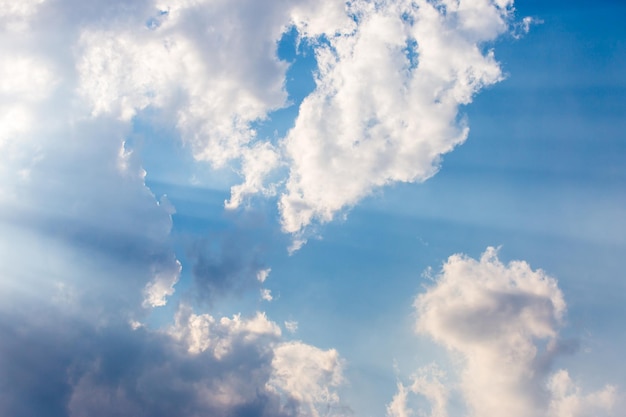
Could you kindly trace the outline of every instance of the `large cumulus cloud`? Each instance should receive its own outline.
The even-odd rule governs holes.
[[[420,370],[408,385],[399,384],[399,390],[388,408],[388,415],[396,417],[411,415],[412,411],[408,405],[411,394],[418,394],[428,399],[431,405],[431,415],[439,417],[447,416],[451,396],[461,394],[470,416],[538,416],[553,417],[598,416],[609,415],[617,397],[616,387],[609,385],[596,392],[584,394],[565,369],[553,371],[554,359],[563,353],[572,351],[571,342],[560,340],[559,331],[563,324],[566,304],[556,281],[541,270],[532,270],[526,262],[516,261],[506,264],[499,261],[496,249],[488,248],[479,260],[460,255],[451,256],[443,266],[433,285],[417,297],[415,304],[417,315],[416,330],[442,345],[454,356],[459,376],[459,383],[451,383],[440,369],[432,366]]]
[[[502,78],[500,67],[486,44],[507,30],[512,1],[399,1],[361,2],[352,2],[350,11],[359,25],[348,35],[331,36],[328,42],[317,49],[318,71],[315,91],[302,102],[294,128],[288,133],[284,146],[290,167],[290,174],[280,202],[284,230],[297,234],[313,221],[328,222],[339,211],[356,203],[375,188],[396,182],[424,181],[437,171],[440,157],[467,139],[468,128],[458,117],[459,106],[471,102],[473,95],[485,86],[495,83]]]

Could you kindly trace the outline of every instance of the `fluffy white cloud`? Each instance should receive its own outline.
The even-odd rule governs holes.
[[[276,194],[277,184],[265,184],[267,175],[283,163],[283,151],[276,148],[264,138],[257,138],[252,123],[265,119],[270,112],[286,105],[287,94],[284,88],[287,65],[276,57],[276,46],[283,33],[292,25],[296,25],[302,36],[313,37],[343,33],[352,29],[355,22],[346,14],[344,2],[336,0],[317,1],[287,0],[262,3],[246,0],[232,2],[186,1],[155,1],[153,15],[119,19],[81,30],[76,60],[79,79],[79,92],[91,109],[93,115],[110,114],[123,120],[129,120],[139,112],[149,107],[160,109],[163,115],[177,125],[184,141],[191,145],[196,159],[209,162],[218,169],[235,160],[240,162],[243,184],[234,186],[226,208],[237,208],[246,196],[257,193],[272,196]],[[140,17],[148,21],[145,25],[140,24]]]
[[[512,1],[421,1],[351,2],[351,11],[357,22],[357,28],[348,35],[329,36],[328,44],[321,44],[316,50],[318,69],[315,91],[301,104],[295,126],[285,139],[284,146],[290,169],[285,192],[280,199],[283,227],[287,232],[298,233],[313,221],[328,222],[339,211],[356,203],[374,189],[395,182],[424,181],[436,172],[441,155],[451,150],[466,139],[469,129],[457,119],[459,106],[470,102],[473,95],[485,86],[499,81],[503,76],[491,50],[485,50],[485,44],[507,30]]]
[[[268,384],[271,389],[286,393],[300,403],[299,414],[303,416],[318,417],[322,415],[342,415],[339,405],[339,398],[334,389],[343,382],[342,371],[343,365],[336,350],[332,349],[327,351],[299,342],[287,342],[276,347],[272,362],[273,372]]]
[[[287,65],[276,57],[276,44],[287,27],[295,23],[303,27],[305,32],[317,35],[322,30],[336,31],[336,27],[327,28],[337,19],[349,20],[345,14],[338,13],[343,7],[340,1],[311,2],[301,1],[277,1],[262,3],[246,0],[232,2],[190,1],[155,1],[153,16],[144,16],[148,25],[138,26],[136,21],[111,21],[109,28],[85,29],[81,35],[78,68],[81,81],[80,91],[90,104],[95,114],[110,113],[127,120],[148,106],[165,109],[172,115],[185,140],[192,145],[197,159],[208,161],[218,168],[235,158],[242,158],[245,184],[233,190],[232,204],[237,205],[241,199],[239,195],[262,191],[261,180],[277,163],[277,156],[268,143],[252,145],[255,135],[250,123],[266,118],[269,112],[287,104],[284,82]],[[333,11],[332,19],[321,19],[321,15],[309,14]]]
[[[423,396],[430,404],[431,408],[430,413],[430,417],[447,417],[447,407],[451,390],[442,381],[445,377],[444,373],[434,366],[429,366],[421,369],[412,377],[412,381],[409,386],[405,386],[401,383],[396,384],[398,391],[394,396],[392,400],[387,407],[387,415],[391,417],[409,417],[412,413],[410,407],[408,406],[409,394],[413,393]]]
[[[559,370],[552,375],[548,384],[548,389],[552,395],[549,412],[549,417],[570,417],[599,416],[612,415],[611,411],[616,402],[618,396],[616,387],[608,384],[604,389],[588,394],[581,393],[581,389],[574,383],[566,370]]]
[[[271,271],[271,268],[264,268],[266,269],[259,270],[256,275],[257,279],[260,283],[264,283],[268,277]]]
[[[261,299],[269,302],[273,300],[273,297],[271,293],[271,290],[267,289],[261,289]]]
[[[253,319],[243,320],[240,315],[236,315],[231,318],[224,317],[217,321],[210,314],[195,315],[189,307],[184,307],[177,312],[176,323],[168,332],[179,340],[183,341],[187,344],[189,353],[199,353],[209,350],[215,358],[219,359],[228,354],[237,340],[242,339],[246,342],[253,342],[260,338],[266,338],[272,340],[277,340],[281,334],[280,328],[274,323],[268,320],[264,313],[258,313]]]
[[[175,293],[174,285],[178,282],[182,268],[182,266],[180,262],[176,260],[174,264],[176,267],[169,270],[164,270],[157,272],[151,282],[148,283],[144,289],[144,306],[157,307],[166,305],[168,297]]]
[[[558,336],[566,306],[556,281],[540,270],[532,270],[526,262],[515,261],[505,265],[498,260],[496,248],[488,248],[478,261],[462,255],[452,255],[444,265],[434,284],[416,298],[415,304],[417,315],[417,330],[443,345],[452,353],[459,356],[460,376],[458,387],[472,416],[540,416],[553,417],[599,415],[609,411],[615,398],[615,389],[610,386],[589,395],[583,395],[563,369],[551,375],[552,360],[563,351],[563,345]],[[410,415],[405,401],[409,392],[423,395],[432,402],[432,416],[447,416],[445,400],[451,388],[442,386],[440,374],[433,378],[424,378],[423,374],[414,376],[412,384],[407,387],[402,386],[388,409],[390,416]]]

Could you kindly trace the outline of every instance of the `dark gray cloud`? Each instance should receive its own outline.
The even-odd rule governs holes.
[[[1,313],[0,318],[0,329],[3,336],[0,340],[0,415],[22,417],[40,415],[51,417],[89,416],[151,417],[192,416],[240,417],[255,416],[286,416],[297,415],[297,402],[292,399],[282,402],[279,393],[267,390],[266,385],[272,373],[273,349],[270,343],[248,343],[242,338],[235,338],[228,354],[218,359],[209,351],[192,354],[188,352],[185,345],[168,334],[142,329],[132,330],[127,324],[119,321],[103,326],[96,326],[60,314],[56,309],[40,308],[29,316]]]

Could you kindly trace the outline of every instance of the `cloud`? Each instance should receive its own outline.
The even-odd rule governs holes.
[[[511,1],[428,2],[316,0],[236,1],[179,0],[86,2],[74,0],[0,2],[0,195],[0,273],[0,326],[7,337],[0,340],[0,368],[7,371],[0,380],[0,415],[45,416],[312,416],[345,414],[336,391],[342,380],[343,363],[335,350],[323,350],[298,341],[284,342],[278,325],[261,313],[251,317],[215,317],[182,307],[170,328],[154,330],[141,321],[150,313],[142,307],[162,306],[173,293],[182,269],[171,246],[172,206],[149,190],[141,158],[132,147],[133,120],[143,112],[152,111],[166,124],[173,125],[196,159],[217,168],[229,166],[241,173],[243,183],[232,188],[227,207],[236,208],[251,194],[278,196],[283,229],[302,243],[311,223],[330,221],[336,213],[353,205],[377,187],[399,181],[423,181],[436,172],[440,157],[465,140],[468,128],[459,120],[459,106],[469,103],[477,91],[501,79],[500,69],[487,44],[509,28]],[[260,260],[261,245],[227,233],[199,242],[189,253],[199,298],[207,300],[261,285],[269,272]],[[276,57],[277,41],[292,28],[314,48],[318,66],[315,91],[301,103],[294,128],[281,140],[258,137],[253,125],[266,120],[272,111],[288,105],[285,77],[289,65]],[[562,414],[609,401],[610,393],[581,397],[565,375],[553,379],[554,412]],[[555,322],[543,322],[552,312],[537,293],[535,298],[519,296],[506,301],[521,311],[528,302],[541,312],[531,316],[535,337],[552,338]],[[427,332],[463,354],[466,334],[444,324]],[[444,395],[414,381],[410,389],[437,401]],[[525,386],[523,369],[515,369],[509,389]],[[286,322],[287,330],[296,331],[295,322]]]
[[[285,190],[280,199],[283,229],[288,232],[299,234],[312,222],[329,222],[338,211],[355,204],[376,188],[397,182],[420,182],[435,174],[441,157],[466,139],[469,130],[459,118],[459,107],[470,102],[479,90],[502,79],[501,71],[492,51],[484,46],[508,29],[512,2],[506,1],[431,2],[425,1],[365,2],[351,2],[350,11],[358,25],[349,35],[327,35],[328,41],[315,48],[318,67],[315,90],[302,102],[294,127],[285,138],[284,147],[290,170]]]
[[[148,189],[140,155],[132,149],[133,117],[148,108],[175,125],[197,159],[219,166],[241,157],[246,186],[241,189],[242,194],[267,190],[254,172],[272,168],[272,144],[255,144],[250,124],[286,102],[283,80],[287,65],[276,57],[276,42],[292,21],[285,3],[183,1],[85,2],[58,0],[1,4],[0,80],[0,205],[0,327],[4,336],[0,342],[0,392],[0,415],[37,416],[310,416],[320,407],[339,401],[335,391],[342,370],[336,351],[324,351],[302,343],[286,347],[279,327],[262,313],[252,317],[215,317],[181,309],[170,329],[152,329],[143,321],[150,312],[141,307],[163,306],[180,276],[181,266],[174,253],[170,237],[174,207]],[[194,270],[200,287],[215,297],[247,283],[260,284],[256,274],[262,269],[254,242],[249,253],[241,254],[240,236],[209,242],[199,249]],[[298,377],[322,391],[313,394],[301,391],[282,367],[299,349],[307,352],[307,369],[298,369]],[[306,14],[313,10],[333,11],[340,2],[317,5],[298,2],[300,21],[313,34],[333,19],[309,21]],[[258,165],[255,155],[268,155]],[[268,268],[259,277],[267,278]]]
[[[306,367],[297,368],[299,378],[335,399],[333,392],[340,377],[341,369],[336,352],[320,350],[304,344],[292,344],[281,341],[280,328],[260,313],[252,317],[213,318],[207,315],[196,315],[189,310],[181,310],[173,327],[167,332],[138,327],[134,330],[120,321],[96,326],[79,318],[62,316],[57,309],[40,307],[36,317],[2,313],[0,323],[5,338],[0,342],[0,364],[4,372],[1,380],[0,413],[13,416],[46,415],[51,417],[96,416],[200,416],[315,416],[308,411],[326,405],[328,398],[300,390],[310,387],[299,384],[280,384],[286,374],[285,351],[306,356]]]
[[[188,144],[195,158],[217,168],[230,166],[240,174],[244,183],[233,186],[226,208],[235,209],[251,195],[278,196],[283,229],[302,243],[310,224],[327,222],[377,188],[396,182],[422,182],[436,173],[442,156],[467,139],[468,128],[459,114],[459,107],[469,103],[479,90],[502,79],[501,69],[488,45],[511,28],[512,1],[398,1],[283,0],[261,3],[249,0],[227,2],[147,0],[129,5],[124,0],[105,5],[83,5],[77,17],[73,0],[33,3],[9,14],[29,21],[35,34],[42,38],[59,23],[65,27],[49,41],[53,47],[47,50],[32,42],[24,46],[34,54],[26,59],[43,59],[50,64],[36,66],[59,69],[63,87],[81,113],[127,122],[148,108],[177,129],[181,139]],[[285,87],[288,64],[277,57],[277,43],[292,27],[314,51],[317,63],[315,90],[300,104],[294,126],[283,139],[259,137],[253,126],[267,119],[273,111],[290,105]],[[20,132],[31,117],[30,107],[9,106],[15,114],[5,136]],[[61,45],[71,45],[73,54],[61,53]]]
[[[152,281],[147,284],[144,290],[144,296],[145,296],[143,304],[145,306],[157,307],[166,305],[166,298],[175,292],[174,286],[178,282],[182,268],[181,262],[176,261],[177,268],[157,272]]]
[[[267,289],[261,289],[261,299],[266,301],[271,302],[273,299],[273,297],[271,293],[271,290]]]
[[[315,347],[297,341],[284,343],[276,348],[272,364],[274,371],[268,383],[270,389],[286,393],[299,402],[299,413],[306,416],[317,417],[324,415],[343,415],[345,411],[341,409],[338,394],[332,390],[343,382],[342,372],[343,364],[336,350],[323,351]]]
[[[559,330],[563,323],[566,305],[556,280],[540,270],[532,270],[526,262],[515,261],[505,265],[498,260],[496,248],[488,248],[478,261],[462,255],[452,255],[444,265],[434,284],[416,298],[417,330],[445,347],[453,355],[458,355],[459,379],[458,386],[442,385],[442,372],[418,373],[409,386],[402,385],[388,409],[388,416],[410,415],[406,400],[408,392],[423,395],[432,402],[432,416],[446,416],[446,399],[455,389],[460,392],[471,416],[490,416],[494,415],[558,417],[592,415],[608,415],[616,397],[615,387],[609,385],[587,396],[574,384],[566,370],[551,371],[554,359],[568,349],[559,338]]]
[[[28,1],[4,5],[2,18],[19,20],[19,27],[2,26],[0,100],[0,183],[0,227],[3,232],[1,245],[10,247],[3,254],[3,288],[32,287],[23,293],[35,298],[48,293],[66,308],[87,315],[98,315],[108,307],[107,314],[116,306],[128,310],[140,310],[141,291],[150,280],[169,292],[164,276],[175,277],[179,264],[168,240],[171,227],[171,209],[160,204],[145,183],[146,173],[128,141],[132,126],[109,115],[91,116],[78,95],[79,78],[77,71],[80,33],[87,28],[101,25],[106,19],[123,20],[145,9],[147,2],[133,2],[132,6],[119,1],[86,3],[67,0],[54,1]],[[124,282],[125,292],[115,290]],[[153,293],[153,302],[160,297]],[[12,306],[20,303],[9,301]]]
[[[259,270],[256,275],[257,279],[260,283],[264,283],[268,277],[271,271],[271,268],[267,268],[265,269]]]
[[[240,194],[263,191],[260,180],[278,161],[269,143],[254,144],[255,132],[251,127],[252,122],[265,119],[268,113],[285,105],[287,97],[283,87],[287,65],[276,57],[276,44],[287,27],[296,23],[313,35],[321,34],[320,30],[337,30],[332,25],[336,19],[350,20],[337,12],[343,8],[341,1],[310,2],[306,1],[275,1],[261,4],[250,0],[227,2],[194,1],[181,2],[155,0],[152,16],[142,16],[149,24],[137,26],[135,21],[111,20],[108,27],[83,30],[81,35],[79,60],[80,90],[95,114],[109,113],[126,120],[149,106],[164,109],[166,115],[173,115],[185,141],[192,145],[195,157],[219,167],[236,158],[242,158],[245,184],[234,189],[231,204],[240,203]],[[310,13],[332,12],[325,20]],[[257,162],[258,158],[264,159],[262,165]]]
[[[398,391],[394,396],[393,400],[387,405],[387,415],[394,417],[407,417],[412,414],[408,404],[409,394],[413,393],[424,397],[431,406],[430,417],[447,417],[447,407],[450,395],[450,390],[442,380],[445,378],[445,374],[435,366],[432,365],[421,369],[412,377],[412,381],[409,386],[405,386],[401,383],[396,384]]]

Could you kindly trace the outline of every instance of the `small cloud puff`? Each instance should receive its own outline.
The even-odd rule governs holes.
[[[298,329],[298,322],[296,321],[286,321],[285,320],[284,325],[287,331],[291,333],[295,333]]]
[[[271,294],[271,290],[267,289],[261,289],[261,299],[269,302],[273,300],[273,296]]]
[[[147,284],[144,290],[144,296],[143,307],[158,307],[165,306],[167,302],[167,298],[175,293],[174,285],[178,282],[182,268],[181,263],[176,259],[174,268],[156,273],[152,281]]]
[[[258,281],[262,283],[264,283],[268,277],[271,271],[271,268],[267,268],[258,271],[256,276]]]

